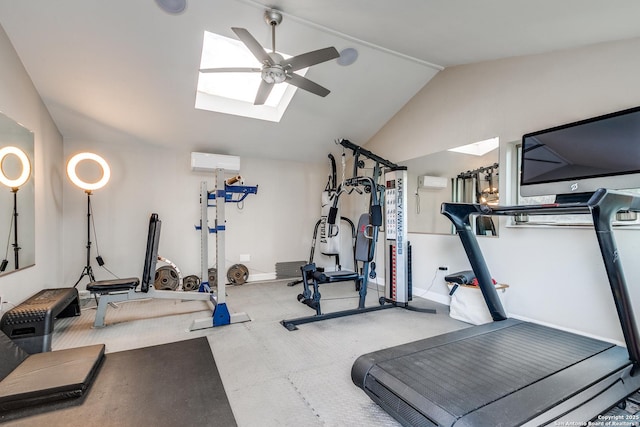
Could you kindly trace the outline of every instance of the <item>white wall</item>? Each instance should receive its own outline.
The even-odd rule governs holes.
[[[640,39],[636,39],[547,54],[520,57],[449,68],[441,72],[366,144],[366,148],[381,156],[397,162],[496,136],[504,143],[519,140],[524,133],[640,105],[640,87],[637,83],[637,74],[640,67]],[[508,229],[501,224],[500,237],[479,239],[494,278],[511,286],[508,293],[508,310],[513,314],[615,340],[623,340],[593,231],[577,229]],[[411,234],[410,239],[414,247],[415,286],[425,288],[429,286],[439,265],[448,264],[451,272],[469,268],[457,237]],[[640,302],[640,292],[635,284],[640,268],[633,258],[640,244],[636,231],[618,231],[620,251],[634,299]],[[436,299],[446,299],[446,287],[439,277],[431,291]],[[501,194],[506,194],[505,179],[501,176]]]
[[[193,227],[200,221],[200,181],[208,181],[208,190],[214,190],[214,174],[197,173],[190,171],[190,149],[173,149],[146,144],[124,138],[117,141],[106,143],[91,141],[65,140],[65,160],[80,151],[93,151],[104,157],[110,163],[112,178],[105,188],[95,191],[91,198],[98,246],[107,268],[120,277],[140,276],[142,272],[149,214],[156,211],[163,222],[159,253],[176,264],[184,275],[195,274],[200,276],[200,232]],[[226,206],[226,267],[240,262],[240,254],[249,254],[252,260],[243,263],[250,269],[250,278],[274,278],[276,262],[307,260],[313,226],[320,213],[320,193],[324,187],[326,172],[322,165],[283,161],[241,158],[241,173],[247,185],[258,185],[258,194],[246,197],[242,211],[229,202]],[[79,277],[86,262],[86,194],[65,179],[64,184],[64,261],[63,268],[65,285],[73,285]],[[93,236],[92,266],[97,279],[113,278],[108,272],[97,266],[95,242]],[[209,267],[215,267],[215,237],[211,234],[209,248]],[[209,208],[210,227],[213,227],[214,209]],[[78,288],[83,289],[87,279]]]
[[[61,237],[63,164],[62,147],[62,138],[3,29],[0,26],[0,111],[33,131],[35,156],[34,167],[35,189],[35,226],[37,231],[35,236],[36,266],[0,277],[0,293],[4,300],[15,303],[20,302],[42,288],[62,286],[62,254],[60,248]]]

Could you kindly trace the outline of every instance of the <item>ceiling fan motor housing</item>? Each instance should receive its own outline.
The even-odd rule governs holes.
[[[280,11],[274,9],[270,9],[265,11],[264,18],[266,23],[271,26],[275,26],[279,25],[282,21],[282,15]]]

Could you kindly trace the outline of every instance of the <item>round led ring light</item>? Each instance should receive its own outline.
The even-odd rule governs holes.
[[[67,174],[70,180],[77,186],[86,191],[90,191],[99,189],[106,185],[110,178],[110,170],[109,166],[105,160],[97,154],[85,152],[74,155],[68,162],[67,167]],[[77,176],[76,169],[78,164],[84,160],[92,160],[99,164],[102,169],[102,175],[101,179],[93,183],[83,181]]]
[[[0,182],[10,188],[18,188],[24,184],[29,178],[31,171],[31,167],[30,162],[26,154],[20,148],[13,146],[7,146],[0,149]],[[17,156],[21,163],[22,171],[19,177],[15,179],[12,179],[6,176],[5,172],[2,167],[3,162],[6,157],[11,154]]]

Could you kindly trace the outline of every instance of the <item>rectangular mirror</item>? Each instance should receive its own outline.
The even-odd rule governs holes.
[[[400,163],[408,168],[408,229],[409,233],[453,234],[451,222],[439,212],[442,202],[498,203],[499,149],[495,148],[482,155],[464,153],[448,150],[427,155]],[[476,234],[497,236],[498,232],[497,223],[489,217],[482,217],[475,222]]]
[[[34,138],[32,132],[0,112],[0,271],[0,275],[8,274],[35,264],[35,190],[33,169],[34,161]]]

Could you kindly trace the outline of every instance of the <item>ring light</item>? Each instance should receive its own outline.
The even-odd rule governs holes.
[[[67,174],[70,180],[78,187],[86,191],[90,191],[102,188],[110,180],[110,170],[109,166],[105,160],[97,154],[84,152],[74,155],[69,161],[67,165]],[[101,179],[93,183],[83,181],[77,176],[76,169],[78,164],[84,160],[92,160],[99,164],[102,169],[102,175]]]
[[[24,184],[29,178],[31,170],[31,166],[28,157],[21,149],[14,146],[7,146],[0,149],[0,182],[5,185],[11,188],[18,188]],[[18,178],[14,179],[7,177],[2,166],[4,159],[10,154],[14,155],[20,159],[22,171]]]

